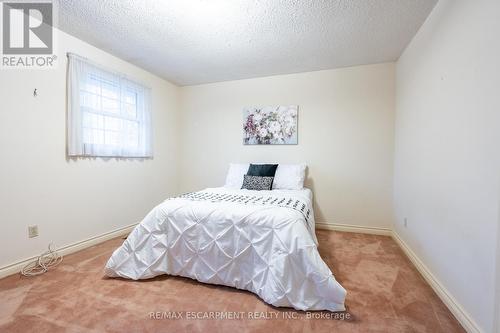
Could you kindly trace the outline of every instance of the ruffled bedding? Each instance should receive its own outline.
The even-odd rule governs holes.
[[[225,285],[254,292],[266,302],[275,306],[292,307],[299,310],[318,310],[343,311],[346,291],[335,279],[331,271],[321,258],[317,249],[317,242],[314,230],[314,215],[312,209],[312,196],[310,190],[291,191],[287,190],[259,191],[237,190],[222,188],[212,188],[166,200],[151,211],[112,255],[105,267],[106,276],[133,279],[145,279],[164,274],[184,276],[206,283]]]

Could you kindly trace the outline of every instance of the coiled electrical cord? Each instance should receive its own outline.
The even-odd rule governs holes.
[[[40,255],[37,259],[23,267],[20,273],[24,276],[35,276],[40,275],[48,271],[50,267],[51,268],[56,266],[63,261],[63,256],[59,255],[56,251],[52,249],[52,244],[49,243],[48,250]]]

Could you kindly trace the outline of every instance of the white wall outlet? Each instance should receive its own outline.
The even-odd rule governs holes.
[[[36,225],[31,225],[33,226],[28,226],[28,234],[29,238],[33,238],[38,236],[39,234],[38,230],[38,226]]]
[[[404,227],[406,228],[408,224],[408,219],[406,218],[404,218]]]

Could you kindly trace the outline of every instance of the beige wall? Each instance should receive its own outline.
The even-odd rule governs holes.
[[[499,150],[500,136],[500,102],[498,90],[500,86],[500,45],[498,41],[500,2],[487,0],[471,1],[441,0],[403,54],[397,64],[397,104],[394,199],[396,216],[395,229],[472,320],[472,326],[478,327],[484,332],[492,332],[494,319],[496,258],[498,218],[500,158]],[[408,222],[406,228],[403,222],[406,217]]]
[[[1,70],[0,75],[0,222],[2,228],[0,234],[0,267],[4,266],[45,251],[49,241],[60,247],[87,239],[139,221],[156,204],[169,195],[177,193],[178,115],[178,88],[159,78],[64,33],[58,33],[59,50],[59,67],[55,70]],[[145,83],[152,88],[154,131],[154,159],[142,161],[136,160],[119,160],[87,159],[69,162],[65,157],[66,73],[67,51],[76,53]],[[28,239],[27,225],[38,224],[40,237]],[[32,91],[38,89],[39,96],[34,99]]]
[[[392,186],[395,64],[380,64],[340,69],[201,85],[181,88],[181,101],[182,111],[180,128],[181,156],[180,181],[182,192],[210,187],[223,186],[229,162],[263,162],[292,163],[305,162],[309,165],[307,186],[312,188],[316,199],[315,212],[318,221],[336,224],[347,224],[374,227],[389,227],[392,222]],[[243,146],[242,141],[242,108],[246,106],[279,104],[299,104],[298,145],[284,146]]]

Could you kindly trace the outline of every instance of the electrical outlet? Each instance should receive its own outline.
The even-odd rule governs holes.
[[[408,219],[406,218],[404,218],[404,227],[406,228],[408,224]]]
[[[38,230],[38,226],[36,225],[31,225],[33,226],[28,226],[28,234],[29,238],[33,238],[38,236],[39,234]]]

